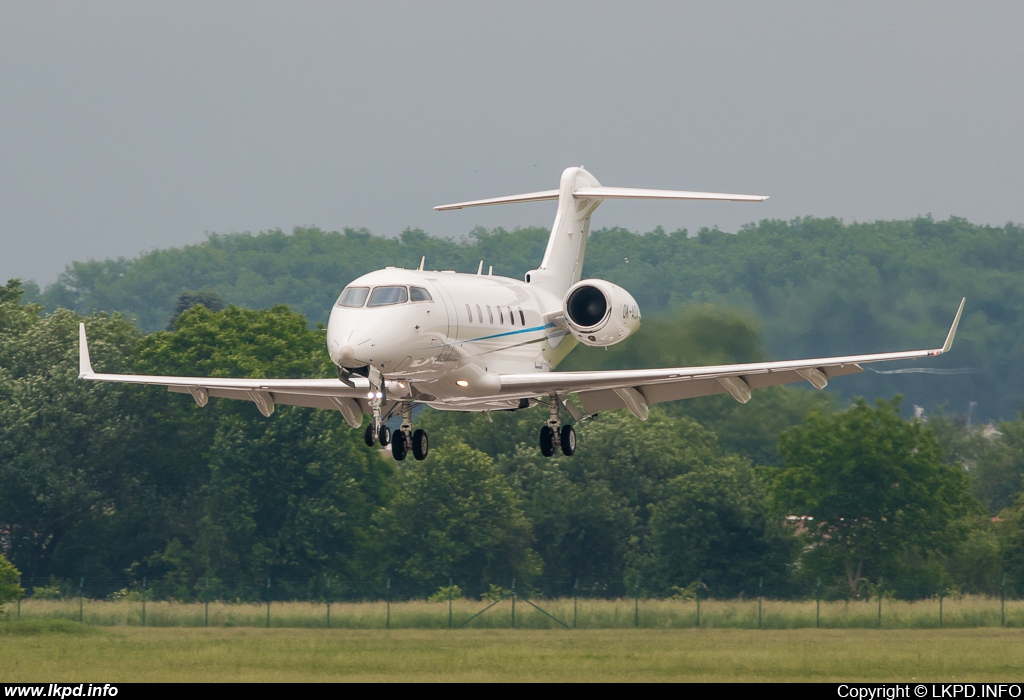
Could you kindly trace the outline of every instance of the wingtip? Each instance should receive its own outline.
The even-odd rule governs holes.
[[[966,297],[963,297],[959,307],[941,350],[942,354],[948,352],[951,348],[966,301]]]
[[[80,369],[79,378],[89,375],[94,374],[91,364],[87,342],[86,332],[84,323],[79,323],[79,349]]]

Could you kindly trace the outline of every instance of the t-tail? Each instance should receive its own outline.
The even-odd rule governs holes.
[[[592,213],[604,199],[666,199],[759,202],[765,201],[768,196],[701,192],[610,187],[601,186],[595,177],[582,167],[569,167],[562,172],[559,189],[437,206],[435,210],[439,211],[495,204],[557,200],[558,206],[545,254],[539,267],[527,273],[526,281],[561,297],[574,284],[580,280]]]

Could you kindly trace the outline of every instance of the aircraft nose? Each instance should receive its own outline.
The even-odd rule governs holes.
[[[355,352],[351,345],[343,345],[337,352],[337,359],[339,364],[347,366],[353,366],[355,358]]]

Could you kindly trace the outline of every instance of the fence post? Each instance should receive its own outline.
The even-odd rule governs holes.
[[[270,626],[270,616],[271,578],[268,576],[266,587],[266,601],[267,605],[266,616],[266,626],[269,630]]]
[[[84,577],[80,577],[80,589],[79,593],[80,605],[80,623],[84,623],[84,610],[83,603]]]
[[[943,608],[944,580],[940,580],[939,597],[939,628],[941,629],[943,626]]]
[[[449,578],[448,599],[448,628],[451,629],[453,625],[453,612],[452,608],[453,594],[453,581],[451,577]]]
[[[578,577],[574,581],[573,596],[573,604],[574,602],[573,611],[573,629],[576,629],[577,625],[577,610],[578,588]]]
[[[638,629],[639,623],[639,576],[635,583],[635,600],[634,623],[634,627]]]
[[[879,581],[878,590],[878,610],[877,625],[880,629],[882,625],[882,593],[884,585],[884,577],[880,577]]]
[[[331,597],[331,581],[329,576],[326,583],[326,625],[328,629],[331,627],[330,615]]]
[[[388,578],[386,584],[386,629],[390,631],[390,591],[391,589],[390,578]]]
[[[699,577],[697,581],[697,586],[695,590],[696,596],[696,627],[700,629],[700,594],[702,585]]]
[[[815,592],[816,598],[816,628],[820,628],[820,597],[821,581],[820,576],[817,581]]]
[[[758,629],[762,629],[762,601],[763,581],[763,577],[760,577],[759,581],[758,596]]]
[[[1005,626],[1005,595],[1006,579],[1006,575],[1004,572],[1002,579],[1000,588],[1001,606],[1001,626]]]
[[[511,626],[514,630],[515,626],[515,606],[516,598],[515,585],[516,581],[515,576],[512,580],[511,595]]]
[[[203,590],[204,606],[204,627],[208,627],[208,608],[209,604],[208,587],[208,577],[204,577],[204,586]]]
[[[146,594],[147,578],[145,575],[144,577],[142,589],[142,626],[145,627],[146,625]]]
[[[17,603],[17,619],[21,620],[20,619],[21,595],[18,596]],[[20,590],[21,584],[22,580],[21,575],[19,575],[18,580],[18,586]]]

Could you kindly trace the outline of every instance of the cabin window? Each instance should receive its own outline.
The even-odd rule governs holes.
[[[499,316],[499,321],[501,325],[504,325],[504,317],[500,307],[497,307],[498,312]]]
[[[509,316],[511,325],[514,326],[515,324],[515,318],[513,312],[509,306]]]
[[[404,303],[408,301],[408,292],[404,286],[386,286],[374,288],[370,294],[367,307],[377,307]]]
[[[493,320],[493,314],[490,306],[488,305],[486,306],[488,313],[488,320],[491,325],[493,325],[494,321]]]
[[[525,319],[524,313],[521,307],[519,307],[518,312],[523,326],[525,327],[526,324]]]
[[[483,316],[481,308],[479,304],[476,305],[477,315],[478,319],[481,324],[483,323]]]
[[[410,287],[410,298],[412,302],[427,301],[432,301],[432,297],[426,289],[419,287]]]
[[[363,306],[370,291],[368,287],[347,287],[341,294],[337,302],[338,306],[353,308],[359,308]]]
[[[473,317],[472,310],[469,304],[467,302],[466,306],[467,316],[470,323],[474,322],[473,321]]]

